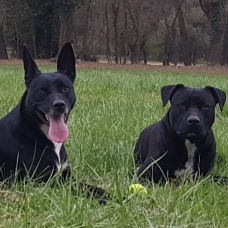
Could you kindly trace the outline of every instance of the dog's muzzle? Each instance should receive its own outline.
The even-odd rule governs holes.
[[[48,137],[52,140],[59,143],[63,143],[67,139],[69,135],[69,131],[67,125],[66,125],[68,118],[69,114],[69,110],[66,106],[65,102],[62,100],[55,100],[52,105],[51,110],[47,113],[46,113],[40,110],[36,112],[39,117],[43,123],[47,125],[49,130],[48,131]]]

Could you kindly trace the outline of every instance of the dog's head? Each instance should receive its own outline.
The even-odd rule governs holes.
[[[164,86],[161,91],[161,95],[163,104],[164,107],[170,99],[171,107],[169,113],[169,120],[171,126],[179,136],[189,139],[192,141],[196,141],[206,136],[213,124],[215,119],[215,108],[216,104],[219,104],[221,112],[226,101],[226,96],[225,92],[217,88],[207,86],[204,88],[196,88],[186,87],[180,83],[176,85],[172,85]]]
[[[25,101],[25,105],[31,109],[35,114],[39,124],[44,124],[48,126],[49,130],[48,134],[51,139],[57,142],[64,142],[68,136],[69,132],[66,123],[70,112],[75,104],[76,98],[73,85],[76,75],[75,62],[75,58],[74,53],[72,47],[70,43],[66,43],[63,47],[59,55],[57,63],[57,72],[46,73],[42,73],[38,68],[36,64],[24,46],[23,59],[25,75],[25,83],[27,90],[27,96]]]

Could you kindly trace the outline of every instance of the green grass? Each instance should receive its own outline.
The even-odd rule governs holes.
[[[136,182],[135,175],[136,171],[133,160],[133,147],[142,129],[152,123],[161,119],[168,107],[162,108],[160,96],[160,90],[162,86],[168,84],[183,83],[190,86],[202,86],[211,85],[222,89],[228,92],[228,78],[224,75],[216,75],[201,73],[138,71],[128,70],[79,69],[75,83],[75,87],[77,95],[77,103],[69,119],[70,136],[67,142],[66,146],[74,175],[78,180],[103,187],[116,196],[121,198],[129,185]],[[209,179],[187,183],[183,183],[179,186],[172,186],[168,185],[161,187],[148,183],[148,194],[144,196],[133,195],[130,202],[122,202],[118,204],[110,202],[105,206],[101,206],[94,200],[84,198],[82,194],[78,197],[72,196],[69,186],[63,185],[58,188],[51,188],[49,183],[41,186],[32,184],[22,185],[14,184],[10,189],[1,184],[0,197],[0,227],[84,227],[182,227],[228,227],[228,206],[227,187],[214,184]],[[10,66],[2,65],[0,69],[0,100],[1,104],[0,117],[4,116],[17,104],[25,88],[23,80],[22,66]],[[218,154],[223,155],[228,161],[228,104],[222,114],[217,107],[217,118],[213,128],[218,145]],[[228,165],[224,162],[215,166],[214,173],[222,175],[228,175]],[[50,71],[54,68],[42,67],[42,71]]]

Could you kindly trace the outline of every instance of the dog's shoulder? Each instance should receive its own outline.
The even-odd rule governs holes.
[[[152,135],[160,132],[160,129],[162,125],[162,121],[159,121],[155,123],[150,125],[143,129],[140,135],[144,137],[148,137]]]
[[[138,151],[140,147],[142,151],[143,150],[144,150],[143,148],[146,147],[145,149],[146,151],[148,149],[150,140],[152,142],[155,140],[153,139],[157,139],[160,137],[161,129],[162,122],[160,121],[153,124],[148,126],[149,127],[144,128],[140,134],[140,135],[136,144],[135,151]],[[155,141],[158,141],[156,140]]]

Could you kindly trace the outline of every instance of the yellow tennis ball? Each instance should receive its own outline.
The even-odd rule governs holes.
[[[145,187],[144,187],[140,184],[133,184],[129,186],[128,191],[130,194],[134,193],[138,193],[143,195],[148,193],[147,192],[147,191]]]

